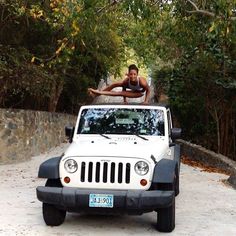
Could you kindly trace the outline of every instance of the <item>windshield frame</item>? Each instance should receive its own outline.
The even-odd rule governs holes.
[[[141,136],[159,136],[164,137],[167,133],[166,127],[167,127],[166,113],[166,109],[162,107],[156,106],[149,107],[141,106],[130,106],[124,105],[126,106],[85,106],[80,110],[79,115],[79,119],[77,123],[76,131],[76,135],[86,135],[101,134],[116,135],[137,135],[137,134]],[[132,129],[131,129],[125,132],[127,133],[122,132],[112,131],[108,130],[109,132],[106,130],[102,129],[97,130],[94,132],[84,132],[81,127],[83,120],[85,112],[89,110],[92,111],[92,109],[96,109],[102,111],[100,110],[106,109],[110,111],[114,110],[115,111],[129,111],[133,112],[134,115],[137,110],[140,114],[145,114],[145,115],[149,114],[155,114],[156,111],[159,115],[163,126],[162,128],[162,132],[160,132],[159,128],[153,128],[152,126],[152,131],[151,131],[151,127],[149,131],[141,132],[137,130],[136,129],[132,131]],[[142,125],[147,124],[145,125],[145,129],[150,126],[150,123],[146,124],[145,121],[146,122],[148,118],[150,119],[152,117],[146,117],[144,116],[144,123],[142,123]],[[158,121],[160,121],[158,118],[154,117],[156,123],[152,123],[151,126],[157,124]],[[114,127],[115,130],[118,127]],[[152,119],[151,122],[153,122]],[[126,124],[129,125],[131,124]]]

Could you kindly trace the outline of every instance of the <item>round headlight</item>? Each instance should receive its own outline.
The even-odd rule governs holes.
[[[135,171],[137,174],[142,176],[147,174],[149,170],[149,167],[147,163],[143,161],[140,161],[136,163],[134,167]]]
[[[68,159],[64,164],[64,166],[65,170],[69,173],[73,173],[77,171],[78,167],[78,165],[76,161],[72,159]]]

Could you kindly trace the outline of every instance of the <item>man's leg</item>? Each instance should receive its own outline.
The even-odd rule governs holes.
[[[103,91],[92,89],[90,89],[88,90],[96,96],[102,95],[113,96],[121,96],[131,98],[136,98],[144,96],[142,92],[126,91],[107,91],[101,90]]]
[[[95,97],[100,96],[98,95],[102,95],[97,92],[99,91],[100,92],[100,90],[96,90],[91,88],[88,88],[88,92],[90,96]],[[106,87],[102,90],[101,91],[110,91],[115,87],[111,85]]]

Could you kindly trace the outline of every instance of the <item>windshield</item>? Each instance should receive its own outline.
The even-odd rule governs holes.
[[[77,134],[127,134],[134,135],[132,134],[145,135],[164,136],[164,114],[163,110],[157,109],[141,109],[119,108],[92,108],[88,109],[83,109],[81,116]]]

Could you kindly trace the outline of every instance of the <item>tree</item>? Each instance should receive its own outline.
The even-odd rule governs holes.
[[[172,61],[173,74],[169,76],[169,94],[172,105],[177,112],[179,119],[185,129],[186,133],[189,138],[202,143],[206,146],[214,149],[220,153],[227,155],[235,156],[235,93],[235,52],[236,44],[234,16],[235,3],[226,1],[215,1],[211,2],[199,1],[198,2],[188,1],[187,5],[183,2],[175,1],[171,11],[174,15],[169,30],[162,41],[167,42],[172,38],[172,52],[177,52],[168,58]],[[170,21],[164,23],[169,25]],[[212,9],[210,11],[205,9]]]
[[[81,1],[70,0],[70,1],[59,0],[45,1],[33,1],[14,0],[1,3],[0,8],[2,19],[1,23],[4,27],[1,28],[0,35],[1,42],[4,46],[10,44],[14,49],[24,48],[28,56],[24,58],[26,63],[29,67],[41,69],[48,75],[42,84],[42,105],[38,106],[38,109],[45,109],[51,111],[55,111],[61,94],[71,93],[66,91],[65,83],[73,84],[71,80],[76,84],[80,77],[87,78],[88,82],[82,87],[84,96],[83,99],[86,99],[86,94],[87,86],[96,85],[102,77],[106,76],[108,72],[117,73],[124,57],[124,47],[118,27],[119,21],[116,19],[121,19],[120,12],[107,12],[103,15],[104,6],[107,1],[102,1],[98,2],[93,0]],[[30,98],[26,95],[26,91],[13,82],[13,87],[7,87],[8,94],[16,100],[19,100],[18,96],[22,97],[20,105],[24,106]],[[37,81],[26,76],[26,79],[30,80],[31,87],[30,92],[31,100],[35,100],[33,91],[39,89]],[[2,105],[11,103],[11,100],[2,96]],[[13,92],[14,85],[18,88],[18,93]],[[32,101],[31,108],[37,109]],[[70,96],[78,97],[76,92]],[[19,83],[24,83],[20,76]],[[7,85],[4,76],[3,84]],[[64,107],[60,106],[63,111],[68,105]],[[46,89],[49,93],[43,94]],[[18,26],[20,21],[20,33]],[[12,103],[13,107],[19,107]],[[14,66],[11,70],[16,71]],[[15,37],[18,33],[20,37]],[[47,101],[47,106],[44,105]]]
[[[105,78],[110,74],[119,74],[120,67],[124,65],[129,56],[127,52],[134,51],[139,59],[140,64],[145,64],[152,71],[159,88],[168,93],[171,105],[185,132],[187,138],[226,155],[235,156],[236,137],[235,116],[236,112],[235,101],[236,31],[235,16],[236,2],[227,0],[183,0],[179,1],[155,0],[137,0],[133,1],[125,0],[44,0],[12,0],[0,2],[0,51],[2,56],[0,62],[0,103],[2,107],[22,107],[26,108],[77,113],[80,105],[89,101],[87,94],[87,87],[97,85],[101,78]]]

